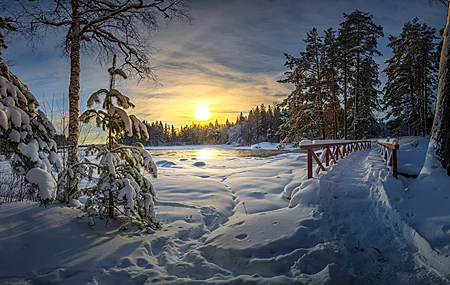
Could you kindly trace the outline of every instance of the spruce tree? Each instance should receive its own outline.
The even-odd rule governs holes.
[[[28,88],[19,78],[10,71],[7,64],[0,62],[0,153],[5,154],[14,154],[12,162],[13,171],[17,174],[24,176],[25,181],[29,183],[29,195],[34,199],[38,200],[42,204],[46,205],[58,198],[57,185],[53,173],[54,170],[58,171],[62,167],[57,151],[57,145],[53,138],[56,131],[54,127],[47,117],[45,113],[38,109],[39,103]]]
[[[148,139],[148,133],[145,125],[133,115],[128,115],[125,110],[134,107],[129,98],[114,88],[116,76],[120,76],[124,79],[128,78],[122,70],[115,67],[116,58],[114,55],[113,66],[108,71],[110,76],[109,89],[101,89],[91,95],[87,102],[88,108],[96,104],[101,104],[101,109],[88,109],[80,116],[80,120],[86,123],[94,121],[101,127],[108,132],[106,146],[96,145],[88,147],[87,153],[96,155],[96,162],[86,159],[79,165],[84,176],[91,178],[95,171],[99,174],[98,183],[94,186],[83,190],[101,211],[107,210],[109,218],[114,218],[114,210],[117,209],[123,213],[154,229],[160,227],[155,216],[154,202],[156,194],[153,186],[146,176],[148,172],[153,178],[157,178],[157,169],[149,152],[140,143],[136,146],[129,146],[121,145],[120,141],[124,132],[129,136],[135,135],[137,139],[141,138]],[[102,101],[100,96],[104,96]]]

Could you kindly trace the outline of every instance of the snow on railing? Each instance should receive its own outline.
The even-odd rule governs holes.
[[[397,151],[399,148],[398,140],[396,139],[391,139],[393,140],[386,139],[388,140],[378,140],[378,150],[383,157],[386,162],[387,166],[391,166],[392,173],[395,178],[398,178],[397,156]]]
[[[355,141],[349,140],[316,140],[314,141],[304,140],[300,142],[300,150],[307,150],[307,159],[308,175],[308,179],[313,177],[313,158],[317,164],[315,172],[317,175],[321,170],[326,171],[325,167],[330,166],[330,163],[336,164],[338,160],[343,158],[353,152],[365,149],[371,149],[371,141],[365,140],[359,140]],[[313,149],[322,149],[321,154],[319,159]],[[325,162],[325,166],[323,165]]]

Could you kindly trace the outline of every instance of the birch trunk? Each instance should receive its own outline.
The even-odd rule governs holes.
[[[68,93],[69,95],[69,117],[68,140],[68,165],[74,172],[74,178],[70,181],[68,186],[69,190],[69,200],[73,198],[78,198],[78,170],[76,166],[78,163],[78,149],[79,127],[79,115],[80,110],[79,106],[80,96],[80,82],[81,66],[80,61],[81,39],[79,35],[80,29],[79,23],[76,21],[71,26],[70,49],[70,80]],[[76,19],[78,11],[78,1],[74,0],[72,3],[72,16]]]

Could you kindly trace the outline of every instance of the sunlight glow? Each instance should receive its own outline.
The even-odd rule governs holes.
[[[204,121],[208,120],[211,116],[211,113],[208,107],[209,106],[203,105],[199,105],[196,110],[195,115],[194,113],[195,118],[199,121]]]
[[[198,158],[201,159],[207,159],[217,157],[217,150],[213,149],[200,149],[199,151]]]

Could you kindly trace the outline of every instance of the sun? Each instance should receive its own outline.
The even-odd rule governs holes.
[[[211,113],[208,107],[209,106],[203,105],[199,105],[197,108],[195,113],[194,114],[195,118],[199,121],[205,121],[207,120],[211,117]]]

